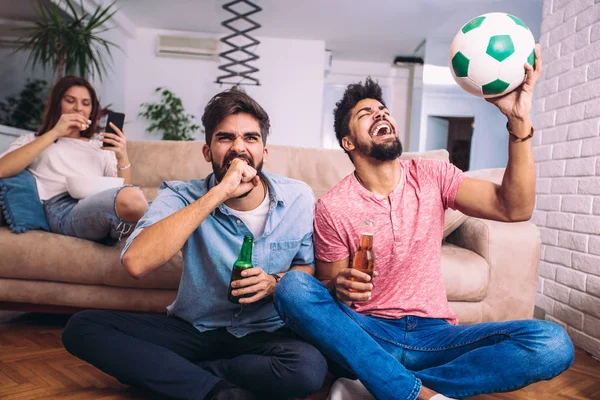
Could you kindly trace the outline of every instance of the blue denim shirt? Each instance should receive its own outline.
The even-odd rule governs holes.
[[[167,309],[169,313],[191,323],[201,332],[224,327],[234,336],[239,337],[258,331],[275,331],[284,325],[274,307],[271,296],[249,305],[236,305],[227,300],[228,286],[233,265],[239,254],[244,235],[253,235],[243,223],[222,204],[212,211],[188,239],[182,249],[183,257],[183,272],[176,299]],[[285,272],[293,265],[308,265],[314,267],[313,243],[312,245],[314,197],[310,187],[304,183],[274,174],[263,173],[269,185],[270,207],[263,235],[254,239],[252,258],[253,265],[260,267],[268,273]],[[215,183],[214,175],[210,174],[206,179],[185,182],[175,181],[163,182],[155,199],[127,242],[122,252],[121,260],[131,244],[143,229],[187,206],[205,194]]]

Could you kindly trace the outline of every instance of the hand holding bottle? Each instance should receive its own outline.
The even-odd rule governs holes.
[[[231,287],[233,288],[232,295],[237,297],[240,296],[245,296],[239,298],[239,304],[248,304],[253,303],[271,295],[275,288],[275,281],[272,276],[267,273],[259,267],[252,267],[241,272],[241,279],[231,282]]]
[[[336,296],[343,301],[349,302],[370,300],[373,287],[372,280],[374,273],[374,253],[373,249],[374,237],[374,221],[369,218],[365,218],[362,224],[358,248],[352,258],[352,267],[342,271],[338,275],[335,279]]]
[[[348,268],[343,270],[334,278],[335,292],[337,298],[342,301],[347,302],[366,301],[371,299],[371,292],[373,288],[372,279],[370,275],[353,268]]]

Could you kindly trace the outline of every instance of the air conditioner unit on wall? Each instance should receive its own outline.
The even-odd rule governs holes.
[[[174,36],[160,35],[157,37],[156,52],[157,56],[193,58],[219,61],[220,42],[217,38],[204,38],[194,37]]]

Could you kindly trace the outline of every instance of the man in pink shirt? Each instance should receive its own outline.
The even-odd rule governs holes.
[[[527,79],[522,86],[507,95],[489,100],[508,118],[509,158],[502,185],[468,178],[452,164],[433,160],[397,160],[402,151],[395,121],[385,106],[380,87],[369,78],[364,83],[349,85],[335,111],[335,131],[339,142],[354,164],[355,170],[318,201],[315,211],[314,242],[318,280],[307,274],[289,272],[280,280],[275,292],[276,307],[287,325],[316,346],[329,358],[354,374],[376,399],[421,400],[459,398],[485,393],[514,390],[539,380],[555,377],[573,363],[573,344],[561,326],[545,321],[516,321],[458,325],[455,312],[449,307],[441,271],[440,257],[445,208],[451,207],[471,216],[508,222],[529,220],[533,209],[535,197],[535,171],[531,141],[533,131],[530,118],[534,85],[541,73],[540,53],[537,47],[535,68],[526,64]],[[373,220],[375,227],[374,253],[377,273],[372,277],[349,266],[358,246],[364,219]]]

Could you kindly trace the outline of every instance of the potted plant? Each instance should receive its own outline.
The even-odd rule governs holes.
[[[165,88],[157,87],[154,92],[160,92],[161,99],[159,103],[141,103],[142,110],[138,115],[145,118],[151,122],[148,128],[148,132],[159,132],[163,134],[162,140],[171,140],[190,141],[194,140],[193,133],[200,129],[200,126],[193,123],[194,116],[185,112],[181,99],[169,90]]]
[[[0,124],[27,130],[34,131],[41,125],[45,104],[45,98],[49,89],[47,81],[38,79],[27,79],[25,86],[19,94],[15,96],[10,96],[4,101],[0,102]]]
[[[24,42],[15,51],[30,51],[28,62],[34,67],[38,64],[45,68],[50,68],[56,72],[57,80],[66,75],[78,75],[82,77],[93,76],[97,73],[101,81],[102,73],[106,71],[105,61],[101,53],[103,49],[112,60],[111,47],[121,48],[117,45],[98,36],[107,30],[103,25],[113,17],[117,10],[113,9],[114,2],[107,7],[98,6],[92,14],[84,12],[83,3],[80,4],[80,12],[72,0],[65,0],[71,19],[65,19],[61,10],[50,2],[39,2],[35,8],[39,18],[32,27],[17,29],[23,35],[19,40]]]

